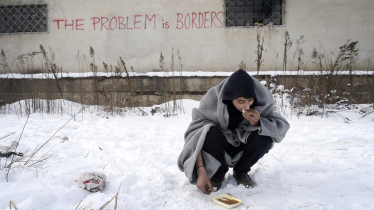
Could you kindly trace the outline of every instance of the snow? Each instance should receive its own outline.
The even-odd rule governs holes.
[[[135,76],[158,77],[183,76],[181,77],[191,77],[195,76],[200,77],[210,77],[219,76],[226,77],[230,76],[233,72],[217,72],[197,71],[193,72],[185,71],[180,72],[176,70],[174,73],[170,72],[155,71],[153,72],[140,73],[134,72],[129,72],[129,77]],[[42,79],[55,78],[52,73],[25,74],[15,73],[8,73],[6,74],[0,74],[0,78],[7,79]],[[319,75],[322,73],[319,71],[305,71],[303,70],[297,71],[268,70],[270,71],[260,71],[258,75],[269,75],[273,76],[282,75]],[[79,73],[60,73],[56,74],[56,78],[71,78],[92,77],[95,75],[91,72],[83,72]],[[358,75],[374,75],[374,71],[356,70],[351,73],[353,74]],[[96,76],[101,77],[105,77],[116,76],[114,72],[104,73],[106,72],[97,72]],[[349,71],[338,71],[333,74],[342,75],[349,75],[350,73]],[[257,71],[246,71],[251,75],[257,75]],[[325,70],[322,74],[329,74],[331,73]],[[124,77],[127,75],[123,72],[122,77]]]
[[[199,101],[183,100],[185,112],[168,118],[163,117],[161,113],[145,116],[133,113],[123,116],[109,116],[93,107],[87,108],[84,113],[79,114],[57,133],[55,137],[35,155],[39,157],[49,151],[55,156],[45,161],[40,167],[27,169],[13,168],[9,175],[9,182],[6,181],[6,170],[0,171],[0,209],[9,209],[9,201],[13,200],[19,209],[74,209],[88,205],[97,210],[119,192],[117,209],[224,209],[212,202],[211,197],[220,194],[228,193],[242,200],[243,204],[235,209],[374,209],[374,127],[374,113],[364,116],[358,112],[362,108],[368,108],[370,105],[359,105],[359,109],[345,110],[327,117],[315,116],[288,116],[291,127],[285,139],[278,144],[255,165],[249,173],[257,184],[255,188],[247,189],[236,184],[230,168],[222,189],[209,195],[201,194],[196,186],[189,184],[186,177],[177,167],[177,159],[184,143],[183,135],[191,120],[191,109],[199,105]],[[45,142],[64,124],[72,117],[68,114],[54,115],[35,113],[30,115],[22,135],[17,151],[21,152],[32,151]],[[0,119],[0,138],[14,132],[14,134],[0,140],[0,145],[7,146],[21,133],[27,117],[16,114],[1,114]],[[91,193],[78,187],[74,183],[81,173],[86,171],[103,172],[110,183],[103,192]],[[77,113],[80,108],[79,104],[73,104],[68,112]],[[104,209],[115,209],[113,201]],[[349,118],[351,123],[345,123],[345,118]],[[142,108],[149,113],[151,108]],[[1,158],[2,167],[6,158]]]

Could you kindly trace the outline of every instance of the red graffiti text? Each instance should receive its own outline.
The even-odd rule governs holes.
[[[223,23],[219,18],[218,16],[223,13],[222,11],[216,12],[212,11],[214,12],[202,12],[196,13],[194,12],[185,14],[185,15],[181,13],[177,13],[177,23],[176,27],[177,29],[181,29],[186,28],[184,29],[195,28],[199,29],[202,28],[212,28],[216,27],[217,28],[221,28],[223,27]]]
[[[156,29],[156,15],[149,16],[147,15],[136,15],[134,16],[126,16],[126,18],[121,16],[109,18],[105,17],[94,17],[90,19],[93,21],[94,30],[113,30],[118,29],[116,30],[131,29],[146,29],[153,25],[153,28]]]
[[[71,25],[70,23],[69,25],[70,21],[68,23],[68,20],[62,19],[56,19],[58,20],[53,20],[53,22],[57,22],[58,29],[60,29],[60,26],[66,28],[65,29],[65,30],[69,27],[71,27],[71,30],[74,30],[74,26],[75,26],[75,30],[84,30],[84,28],[81,28],[85,25],[84,24],[79,22],[84,21],[84,19],[79,19],[71,20]],[[61,25],[60,24],[60,22],[62,22]]]

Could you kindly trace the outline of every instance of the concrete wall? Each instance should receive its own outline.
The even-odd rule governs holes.
[[[131,106],[132,102],[123,103],[127,100],[132,100],[135,106],[150,106],[163,103],[174,99],[187,99],[200,100],[203,95],[212,87],[218,84],[227,77],[218,76],[212,77],[156,77],[141,76],[128,78],[118,77],[97,77],[75,78],[65,78],[57,80],[53,79],[0,79],[0,106],[8,103],[12,103],[24,99],[57,99],[61,98],[80,103],[91,105]],[[365,103],[374,103],[374,88],[373,90],[374,79],[374,75],[332,75],[333,87],[329,87],[337,91],[336,95],[349,98],[350,102],[358,104]],[[323,83],[322,80],[328,76],[315,75],[309,76],[293,75],[272,77],[268,75],[262,75],[257,79],[268,81],[267,88],[272,83],[285,86],[286,89],[293,87],[294,93],[307,94],[313,96],[315,91],[322,95]],[[310,93],[302,93],[306,86],[314,90]],[[344,95],[344,92],[350,92],[350,95]],[[354,84],[351,86],[347,86],[348,83]],[[319,89],[318,85],[321,85],[321,89]]]
[[[249,70],[256,70],[255,60],[256,40],[257,33],[265,38],[264,46],[265,50],[263,70],[282,69],[282,65],[284,46],[284,34],[286,30],[290,32],[291,40],[295,43],[300,36],[304,35],[306,41],[302,46],[305,55],[304,59],[308,69],[312,71],[313,65],[310,59],[313,48],[321,49],[322,44],[326,55],[334,57],[330,52],[337,54],[339,47],[349,39],[359,41],[358,45],[360,49],[359,60],[362,65],[356,68],[363,69],[367,66],[364,62],[373,56],[374,43],[373,39],[374,29],[374,0],[287,0],[285,4],[285,21],[283,26],[243,27],[224,27],[224,0],[104,0],[1,0],[0,5],[12,4],[45,2],[49,4],[49,16],[50,32],[40,34],[0,35],[0,46],[6,53],[8,64],[12,62],[18,55],[39,50],[39,44],[55,52],[55,63],[62,68],[64,72],[77,72],[86,67],[81,63],[92,62],[88,52],[91,45],[95,51],[95,60],[99,67],[98,71],[104,71],[102,63],[116,64],[121,55],[128,67],[133,66],[136,72],[160,70],[159,63],[160,51],[165,55],[165,67],[170,69],[172,49],[174,49],[174,61],[178,63],[176,52],[179,48],[184,71],[229,71],[236,70],[241,60],[245,61]],[[201,28],[192,27],[186,28],[186,17],[191,18],[192,13],[202,13],[207,20]],[[24,71],[30,72],[40,69],[40,56],[33,59],[32,65]],[[126,28],[118,23],[119,17],[123,17]],[[294,44],[288,56],[292,57],[296,44]],[[0,73],[7,73],[4,69],[0,67]],[[14,64],[12,72],[18,71]],[[109,21],[102,26],[101,21]],[[74,25],[65,27],[65,23]]]

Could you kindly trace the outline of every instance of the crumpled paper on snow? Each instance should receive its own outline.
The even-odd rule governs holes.
[[[76,185],[81,188],[87,190],[91,192],[94,192],[103,191],[106,186],[109,182],[108,182],[105,174],[100,172],[82,172],[79,177],[75,182]]]

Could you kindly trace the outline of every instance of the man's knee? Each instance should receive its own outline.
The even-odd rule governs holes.
[[[226,141],[225,137],[219,128],[215,126],[212,126],[208,132],[206,136],[203,148],[206,147],[215,148],[219,147],[218,148],[224,147],[225,143],[226,145]]]
[[[272,142],[272,141],[271,137],[267,136],[265,136],[259,135],[257,131],[253,131],[249,137],[248,137],[247,141],[247,145],[251,145],[251,147],[255,147],[259,149],[265,150],[265,153],[267,153],[270,149]]]

